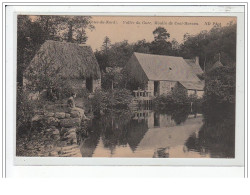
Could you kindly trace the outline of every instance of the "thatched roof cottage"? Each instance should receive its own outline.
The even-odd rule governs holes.
[[[126,68],[130,73],[131,76],[138,82],[144,84],[145,90],[149,91],[152,96],[158,96],[156,95],[166,94],[172,91],[175,87],[180,86],[184,87],[187,91],[189,95],[194,93],[201,97],[204,91],[203,92],[204,85],[193,71],[192,69],[186,62],[182,57],[168,56],[147,54],[141,53],[137,53],[135,52],[127,63]]]
[[[60,77],[69,81],[71,86],[78,89],[81,88],[85,88],[92,92],[96,89],[101,87],[101,74],[99,66],[94,54],[90,46],[83,45],[79,45],[74,43],[63,42],[48,40],[41,47],[32,60],[29,66],[33,68],[33,70],[42,71],[40,67],[44,67],[44,63],[49,63],[51,67],[50,66],[50,70],[57,70],[57,76],[59,75]]]

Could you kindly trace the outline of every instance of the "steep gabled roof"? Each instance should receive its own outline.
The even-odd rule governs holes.
[[[197,75],[199,75],[203,73],[203,71],[200,66],[200,65],[196,63],[195,59],[184,59],[188,65],[192,68],[193,72]]]
[[[78,44],[74,43],[63,42],[48,40],[43,44],[34,57],[31,62],[28,68],[32,68],[35,70],[39,70],[42,65],[43,67],[45,63],[50,64],[52,70],[58,70],[58,74],[64,78],[84,78],[92,76],[95,79],[100,78],[101,74],[99,66],[94,54],[90,46],[79,46]]]
[[[204,86],[205,86],[204,82],[200,81],[195,82],[187,81],[179,81],[183,87],[187,88],[185,89],[194,90],[204,90]]]
[[[149,80],[156,80],[154,81],[161,80],[182,81],[199,81],[199,78],[192,71],[192,70],[182,57],[169,56],[157,55],[138,53],[135,52],[134,54],[137,59],[139,63]]]

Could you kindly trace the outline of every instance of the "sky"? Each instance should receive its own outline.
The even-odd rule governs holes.
[[[143,39],[150,42],[153,41],[154,37],[152,32],[159,26],[164,27],[170,34],[170,40],[175,39],[180,43],[182,43],[184,34],[189,33],[190,35],[194,35],[199,33],[204,30],[208,31],[215,25],[226,26],[230,21],[237,22],[237,17],[228,17],[224,16],[216,17],[197,16],[189,17],[185,16],[181,17],[177,16],[116,16],[92,16],[91,21],[95,28],[94,30],[87,29],[86,33],[88,37],[86,44],[91,46],[94,51],[100,49],[106,36],[110,38],[112,44],[118,42],[126,40],[130,43],[133,43]],[[30,16],[31,20],[36,20],[37,16]]]
[[[187,33],[191,35],[195,35],[204,30],[209,31],[215,24],[225,26],[231,21],[236,22],[238,18],[234,17],[175,17],[163,16],[165,17],[151,16],[146,17],[136,16],[92,16],[92,23],[95,27],[95,29],[91,31],[89,30],[86,31],[88,38],[86,44],[91,46],[94,51],[99,50],[102,45],[105,36],[109,37],[112,43],[120,42],[127,39],[129,43],[132,43],[144,39],[147,41],[152,41],[154,37],[152,32],[159,26],[164,27],[170,34],[170,39],[171,41],[174,37],[180,44],[183,40],[183,35]]]

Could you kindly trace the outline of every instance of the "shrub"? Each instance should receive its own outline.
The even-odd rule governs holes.
[[[181,87],[175,87],[172,92],[171,95],[174,102],[174,104],[181,105],[187,105],[189,103],[187,90]]]
[[[16,120],[16,127],[17,133],[21,131],[23,131],[27,130],[31,128],[31,120],[34,115],[36,106],[35,101],[29,100],[29,92],[24,90],[20,87],[18,87],[17,90],[17,95]]]
[[[108,104],[109,99],[107,99],[107,95],[108,96],[106,91],[99,89],[94,92],[93,96],[90,101],[92,108],[93,111],[95,115],[101,114],[100,113],[100,111],[106,110],[108,106],[109,102]]]
[[[235,98],[236,78],[236,72],[235,67],[228,67],[222,66],[224,67],[219,67],[214,69],[208,73],[206,74],[205,81],[205,86],[204,101],[209,104],[212,103],[212,104],[219,103],[230,103],[234,104],[235,102]]]
[[[113,95],[112,94],[111,92],[111,99],[114,101],[110,103],[112,104],[110,105],[112,105],[116,108],[127,108],[130,103],[131,103],[133,96],[132,96],[130,91],[126,89],[117,89],[113,90]],[[113,99],[112,97],[113,96]]]
[[[102,111],[105,112],[113,108],[128,108],[128,107],[132,100],[132,95],[131,95],[129,90],[123,89],[116,89],[112,90],[106,90],[108,91],[102,90],[96,90],[93,95],[90,102],[92,106],[92,109],[95,114],[99,114],[101,110]]]
[[[178,88],[176,87],[171,93],[167,94],[163,94],[159,96],[158,96],[153,100],[153,104],[155,107],[156,108],[162,110],[160,109],[164,109],[167,107],[169,108],[179,106],[184,106],[189,104],[190,102],[188,95],[186,90],[182,88]]]

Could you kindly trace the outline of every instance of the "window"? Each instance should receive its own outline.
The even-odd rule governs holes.
[[[169,70],[172,70],[171,66],[170,68],[169,66]]]

